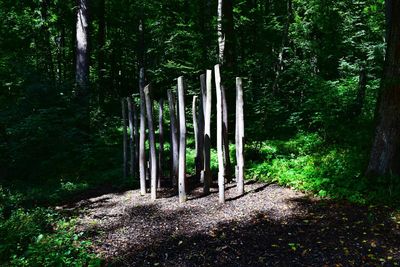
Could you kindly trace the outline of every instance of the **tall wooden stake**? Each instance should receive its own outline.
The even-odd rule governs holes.
[[[236,92],[237,98],[236,96],[237,101],[236,102],[237,106],[236,111],[237,132],[236,136],[237,140],[236,142],[237,146],[236,148],[237,164],[237,190],[240,195],[244,194],[244,112],[243,108],[244,104],[243,98],[242,79],[238,77],[236,79]]]
[[[163,179],[163,174],[164,148],[164,135],[163,118],[164,106],[164,102],[162,98],[159,101],[159,122],[158,120],[159,126],[159,147],[158,166],[158,186],[160,189],[161,185],[161,179]]]
[[[232,178],[231,171],[231,165],[229,149],[228,127],[228,110],[226,96],[225,92],[225,88],[226,87],[221,84],[221,93],[222,115],[222,129],[223,133],[222,140],[223,149],[224,169],[224,178],[229,182],[230,182]]]
[[[150,156],[150,164],[151,186],[151,198],[152,200],[156,200],[157,196],[157,162],[156,157],[155,136],[153,120],[153,105],[152,101],[150,97],[150,85],[147,85],[144,89],[146,104],[148,127],[149,136]]]
[[[178,169],[179,163],[178,165],[179,157],[179,147],[178,138],[179,134],[178,131],[176,114],[175,109],[175,103],[174,96],[171,90],[167,91],[169,106],[170,120],[171,142],[171,153],[172,165],[171,172],[172,184],[174,188],[177,188],[178,182]]]
[[[139,83],[140,101],[140,129],[139,152],[139,162],[140,184],[140,194],[145,196],[146,192],[146,165],[145,146],[145,142],[146,112],[146,108],[144,92],[145,77],[144,74],[144,68],[141,68],[140,71]]]
[[[122,117],[123,135],[123,177],[126,178],[128,173],[128,149],[127,125],[126,110],[125,99],[123,98],[121,98],[122,113]]]
[[[205,120],[204,127],[204,169],[203,174],[204,178],[203,191],[204,194],[209,194],[212,180],[210,166],[210,160],[211,154],[210,156],[211,142],[211,116],[212,94],[212,70],[206,70],[206,76],[203,75],[200,79],[206,85],[201,88],[205,88],[205,92],[206,93],[202,92],[203,96],[205,96],[204,115],[204,122]]]
[[[217,63],[214,68],[215,82],[216,88],[217,110],[217,142],[218,164],[219,168],[218,177],[219,199],[220,204],[225,202],[225,182],[224,175],[225,173],[223,155],[223,124],[222,111],[223,113],[222,100],[221,82],[220,73],[220,67]]]
[[[185,108],[185,104],[184,100],[185,88],[183,77],[182,76],[178,78],[178,94],[179,116],[179,127],[180,131],[179,142],[179,172],[178,176],[179,182],[179,202],[181,203],[187,201],[186,190],[186,176],[185,178],[186,172],[186,129]]]
[[[200,173],[200,168],[201,168],[199,160],[200,149],[199,148],[199,140],[198,121],[196,109],[196,106],[198,98],[197,96],[193,96],[192,107],[193,124],[195,143],[195,161],[196,177],[200,178],[199,177]]]
[[[203,91],[207,91],[206,90],[202,88],[200,94],[201,92],[201,95],[199,103],[198,115],[197,120],[198,124],[197,129],[198,127],[198,143],[197,160],[198,165],[196,165],[196,177],[199,178],[201,183],[204,183],[204,176],[201,175],[201,171],[203,170],[204,166],[204,104],[205,100],[203,100]]]
[[[128,117],[130,133],[130,137],[129,141],[130,145],[130,175],[133,177],[135,173],[135,149],[134,144],[135,146],[134,139],[134,132],[133,113],[133,109],[131,96],[126,98],[128,109]]]
[[[139,135],[138,116],[137,107],[135,103],[133,101],[132,109],[133,113],[133,117],[134,137],[134,161],[135,175],[134,173],[135,178],[138,178],[139,176]]]

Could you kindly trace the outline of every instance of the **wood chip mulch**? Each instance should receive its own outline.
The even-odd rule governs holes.
[[[203,197],[200,188],[193,189],[186,204],[178,204],[178,198],[166,190],[160,192],[160,198],[153,202],[148,195],[141,197],[138,190],[103,195],[77,202],[73,208],[79,215],[79,230],[86,232],[88,238],[93,241],[93,251],[104,259],[104,265],[125,266],[396,266],[400,264],[400,221],[393,210],[383,207],[370,207],[319,199],[274,184],[248,183],[245,188],[247,193],[239,198],[234,184],[228,184],[226,193],[227,203],[219,205],[217,188],[213,188],[210,195]]]

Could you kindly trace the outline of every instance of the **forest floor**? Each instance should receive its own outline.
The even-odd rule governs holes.
[[[266,184],[247,182],[245,196],[238,197],[234,184],[228,184],[226,194],[227,202],[223,205],[218,204],[217,188],[212,188],[211,195],[203,197],[199,188],[193,190],[185,204],[179,204],[177,197],[167,190],[160,192],[160,199],[152,202],[149,195],[141,197],[138,190],[106,194],[58,207],[65,211],[77,213],[79,217],[79,230],[86,232],[89,239],[93,241],[92,249],[104,259],[105,265],[126,266],[350,266],[395,266],[400,264],[400,222],[391,209],[385,207],[359,206],[354,204],[320,199],[273,184]]]

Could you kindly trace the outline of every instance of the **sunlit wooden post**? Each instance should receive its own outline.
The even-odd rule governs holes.
[[[217,142],[218,164],[219,168],[218,177],[219,199],[220,204],[225,202],[225,180],[224,176],[225,172],[224,168],[223,151],[223,124],[222,111],[223,113],[222,100],[221,82],[220,73],[220,67],[217,63],[214,68],[215,82],[216,87],[217,111]]]
[[[148,127],[149,136],[150,156],[150,173],[151,179],[150,177],[151,183],[151,199],[154,200],[157,198],[157,162],[156,157],[155,136],[153,120],[153,104],[150,96],[150,92],[151,88],[148,84],[144,89],[146,104]]]
[[[237,190],[240,195],[244,194],[244,108],[242,80],[241,78],[237,77],[236,80],[236,100],[237,98],[236,105],[236,124],[237,122],[236,131],[237,131],[236,135],[236,139],[237,148],[236,146],[237,166]]]
[[[178,185],[179,191],[179,202],[181,203],[187,201],[186,190],[186,133],[186,129],[185,108],[185,104],[184,100],[185,88],[183,77],[182,76],[178,78],[178,95],[179,117],[179,128],[180,132],[179,141],[179,170],[178,177],[179,187]]]
[[[211,156],[210,152],[211,146],[211,116],[212,94],[212,70],[206,70],[206,76],[201,77],[200,80],[206,84],[201,88],[205,88],[205,92],[201,92],[205,100],[203,103],[205,103],[204,106],[204,168],[202,176],[204,177],[203,192],[205,194],[209,194],[212,180],[210,166],[210,160]]]

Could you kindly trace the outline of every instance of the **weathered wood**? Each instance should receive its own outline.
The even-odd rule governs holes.
[[[243,107],[244,105],[243,96],[242,79],[238,77],[236,79],[236,91],[237,99],[236,104],[237,102],[236,112],[237,132],[236,136],[237,140],[236,142],[237,146],[236,148],[237,164],[237,178],[236,176],[237,184],[237,189],[239,194],[242,195],[244,194],[244,112]]]
[[[211,142],[211,116],[212,94],[212,70],[207,70],[206,73],[205,89],[206,91],[205,95],[204,118],[205,123],[204,124],[204,170],[202,176],[204,177],[203,192],[205,194],[209,194],[212,180],[210,166],[210,160],[211,154],[210,156]]]
[[[198,126],[197,124],[198,134],[198,142],[197,161],[198,165],[196,167],[196,177],[201,180],[199,181],[204,184],[204,176],[201,175],[201,171],[203,170],[204,166],[204,101],[205,103],[203,91],[204,93],[206,90],[205,88],[201,88],[201,94],[199,104],[197,120]],[[206,85],[201,82],[201,86],[205,86]]]
[[[122,113],[122,117],[123,137],[123,177],[126,178],[128,174],[128,142],[127,129],[127,125],[126,110],[125,99],[123,98],[121,98]]]
[[[179,202],[181,203],[187,201],[186,190],[186,176],[185,178],[186,172],[186,129],[185,106],[184,96],[185,92],[185,87],[183,78],[182,76],[178,78],[178,95],[179,117],[179,128],[180,132],[179,141],[179,171],[178,175],[179,185]]]
[[[160,189],[161,185],[161,179],[163,179],[163,172],[164,152],[164,131],[163,122],[164,104],[164,100],[161,98],[159,101],[159,122],[158,120],[159,128],[159,143],[158,170],[158,186]]]
[[[199,125],[196,107],[198,98],[197,96],[193,96],[192,106],[193,126],[194,131],[195,147],[195,167],[196,177],[199,178],[202,167],[200,161],[200,155],[202,152],[200,149],[199,144],[199,140],[200,138],[198,126]]]
[[[230,182],[232,178],[231,169],[231,164],[229,148],[228,127],[228,110],[226,96],[225,90],[225,86],[221,83],[221,93],[222,115],[222,130],[223,134],[222,139],[223,148],[224,170],[224,178],[228,181],[226,182]]]
[[[170,120],[171,142],[171,158],[172,163],[171,174],[172,184],[174,188],[176,188],[178,184],[178,173],[179,147],[178,138],[179,134],[178,133],[177,121],[175,109],[175,103],[174,96],[171,90],[167,91],[169,106]]]
[[[238,95],[236,92],[235,105],[235,157],[236,161],[235,170],[235,175],[236,183],[238,180],[238,161],[237,163],[238,156],[238,152],[239,152],[238,148],[239,144],[238,131]],[[236,84],[236,88],[238,85],[239,84]],[[237,79],[236,82],[238,82]]]
[[[157,166],[155,138],[155,134],[153,120],[153,104],[150,95],[151,86],[147,85],[144,89],[145,98],[146,104],[146,110],[148,126],[149,143],[150,151],[150,173],[151,179],[150,177],[151,183],[151,198],[152,200],[156,200],[157,196]]]
[[[135,171],[135,156],[134,137],[134,133],[133,116],[133,112],[132,101],[131,97],[127,97],[126,100],[127,102],[128,112],[129,132],[130,155],[129,165],[130,169],[130,174],[133,178]]]
[[[135,103],[133,101],[132,105],[133,117],[134,137],[134,165],[135,171],[134,175],[136,179],[137,178],[139,177],[139,135],[138,116],[137,107]]]
[[[140,103],[140,129],[139,152],[139,162],[140,184],[140,194],[145,196],[146,192],[146,163],[145,146],[146,116],[146,108],[144,92],[143,93],[145,83],[144,68],[141,68],[140,73],[139,81]]]
[[[217,110],[217,144],[218,164],[219,168],[218,177],[219,199],[220,204],[225,202],[225,182],[224,175],[225,173],[223,155],[223,120],[222,115],[223,117],[222,111],[223,113],[222,98],[221,82],[220,71],[220,67],[217,63],[214,68],[215,82],[216,88]]]

